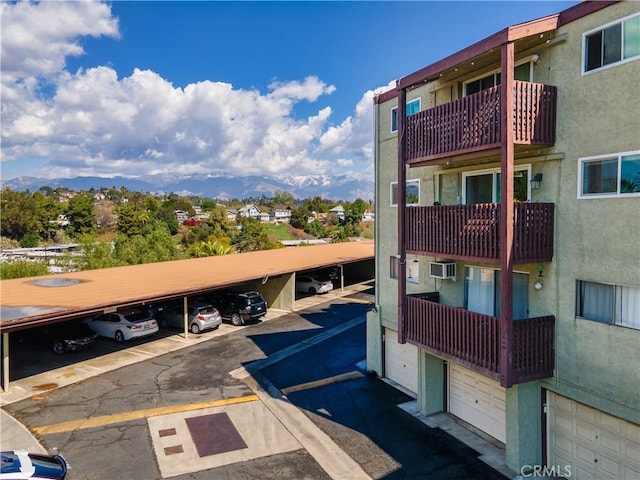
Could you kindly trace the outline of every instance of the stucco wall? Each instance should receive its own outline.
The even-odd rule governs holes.
[[[558,117],[556,151],[564,153],[564,160],[544,165],[543,194],[556,202],[556,247],[552,268],[544,275],[554,283],[544,287],[550,304],[556,305],[556,377],[544,386],[619,416],[638,422],[640,400],[640,331],[576,318],[575,313],[576,279],[640,287],[640,197],[618,198],[578,199],[578,158],[640,149],[640,60],[581,75],[582,37],[583,32],[640,11],[640,3],[624,2],[602,10],[599,14],[573,22],[558,33],[566,36],[566,42],[551,50],[548,61],[548,83],[558,86]]]

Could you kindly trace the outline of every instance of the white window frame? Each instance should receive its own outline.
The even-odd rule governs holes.
[[[628,20],[635,17],[640,16],[638,12],[595,28],[583,33],[582,38],[582,48],[581,71],[583,76],[604,70],[626,63],[640,59],[640,54],[627,58],[623,58],[619,61],[606,65],[605,65],[586,71],[586,53],[587,37],[599,31],[603,31],[612,26],[617,24],[621,24],[621,56],[624,56],[624,43],[625,39],[624,30],[624,23]]]
[[[411,179],[406,181],[407,185],[411,183],[416,183],[418,188],[418,199],[417,203],[407,203],[406,206],[416,206],[420,205],[421,190],[420,185],[420,179]],[[397,201],[395,204],[393,198],[394,186],[397,191],[398,181],[393,181],[395,182],[390,182],[390,207],[398,207]]]
[[[632,193],[620,193],[621,179],[622,157],[637,155],[640,155],[640,150],[632,151],[618,153],[606,154],[588,157],[578,158],[577,199],[591,199],[614,198],[640,197],[640,192]],[[599,193],[583,193],[583,170],[585,165],[592,162],[606,159],[617,160],[618,164],[617,171],[617,192]]]
[[[390,133],[397,133],[397,113],[398,107],[391,107],[390,114]],[[418,104],[418,111],[421,111],[421,98],[417,98],[406,102],[407,106],[417,102]],[[394,130],[394,122],[396,127]]]
[[[494,175],[493,179],[494,185],[493,183],[492,203],[498,203],[496,198],[497,186],[497,178],[496,173],[501,173],[501,168],[490,168],[492,169],[475,170],[473,171],[463,172],[462,177],[462,204],[466,206],[466,198],[467,194],[466,189],[466,177],[490,174]],[[521,171],[527,171],[528,178],[531,179],[531,164],[522,165],[514,166],[514,172]],[[527,201],[531,201],[531,184],[529,180],[527,183]]]
[[[634,286],[628,286],[581,280],[576,280],[575,313],[576,318],[613,326],[640,330],[640,320],[630,312],[637,312],[640,301],[640,287]],[[601,319],[587,318],[579,314],[584,313],[585,305],[580,303],[581,298],[579,291],[583,283],[595,286],[607,287],[611,289],[611,307],[608,313],[609,318]],[[588,295],[583,299],[593,301],[593,295]],[[599,310],[604,313],[601,305]]]

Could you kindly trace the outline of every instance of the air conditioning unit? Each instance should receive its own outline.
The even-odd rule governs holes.
[[[430,277],[434,278],[445,279],[456,279],[456,264],[453,262],[430,262],[429,267],[430,265],[429,271]]]

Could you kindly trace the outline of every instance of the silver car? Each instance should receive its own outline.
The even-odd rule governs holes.
[[[189,329],[192,333],[196,334],[206,330],[218,328],[222,322],[221,316],[218,310],[210,304],[192,303],[188,303],[188,321]],[[183,302],[170,304],[156,309],[156,317],[161,327],[172,327],[183,328],[184,324],[184,315]]]

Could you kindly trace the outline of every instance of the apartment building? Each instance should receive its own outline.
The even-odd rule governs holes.
[[[444,411],[504,445],[507,467],[520,474],[537,465],[571,478],[639,479],[640,471],[640,2],[583,2],[557,14],[510,27],[397,81],[397,87],[375,98],[376,198],[376,306],[367,316],[367,367],[416,397],[419,411],[426,416]]]

